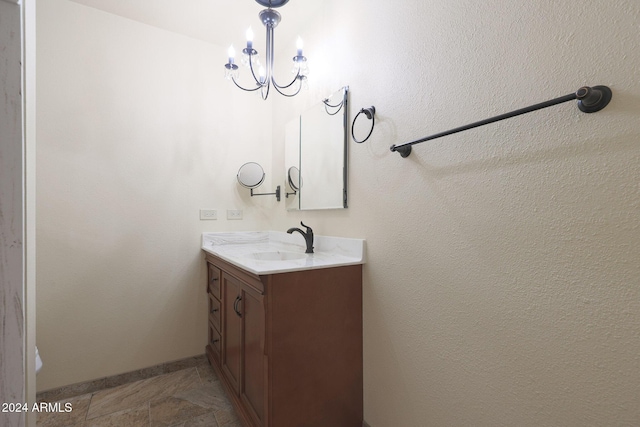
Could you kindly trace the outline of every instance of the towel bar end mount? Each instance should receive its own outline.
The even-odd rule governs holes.
[[[608,105],[612,98],[612,92],[610,88],[606,86],[599,86],[590,87],[586,86],[582,87],[576,91],[576,97],[578,100],[577,104],[579,109],[583,112],[588,113],[593,113],[601,110]]]

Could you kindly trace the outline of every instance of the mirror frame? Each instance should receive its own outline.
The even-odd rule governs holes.
[[[240,185],[246,188],[250,189],[254,189],[260,186],[264,181],[266,175],[261,165],[256,162],[247,162],[240,167],[237,174],[237,180]],[[248,173],[251,175],[257,175],[261,174],[261,177],[257,183],[253,184],[245,182],[241,179],[241,175]],[[249,168],[253,168],[254,169],[249,171]]]
[[[348,208],[348,197],[347,199],[348,191],[348,143],[349,139],[348,136],[349,132],[348,107],[348,95],[349,87],[345,86],[342,88],[343,92],[343,104],[342,108],[344,109],[343,116],[344,139],[343,154],[343,208]]]

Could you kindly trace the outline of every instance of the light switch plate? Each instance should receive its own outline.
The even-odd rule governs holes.
[[[241,210],[233,210],[229,209],[231,210],[227,210],[227,219],[230,220],[242,220],[243,218],[243,211]]]

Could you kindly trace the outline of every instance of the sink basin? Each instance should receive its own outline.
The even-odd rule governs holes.
[[[284,251],[268,251],[264,252],[256,252],[245,255],[245,257],[256,260],[267,261],[281,261],[303,259],[307,256],[305,253],[290,252]]]

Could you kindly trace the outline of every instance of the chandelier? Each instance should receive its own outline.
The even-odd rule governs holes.
[[[292,72],[295,76],[292,81],[282,86],[276,82],[274,75],[274,30],[281,19],[281,15],[273,9],[285,5],[290,0],[256,0],[260,5],[268,7],[259,13],[259,17],[266,29],[266,46],[265,67],[261,64],[257,52],[253,47],[253,32],[250,26],[246,33],[247,42],[246,46],[242,51],[241,63],[249,69],[255,83],[254,87],[247,88],[240,85],[237,80],[239,73],[239,68],[235,61],[235,49],[231,45],[228,51],[228,62],[225,66],[225,77],[231,80],[239,88],[245,91],[260,91],[261,98],[267,100],[271,86],[280,94],[289,97],[297,95],[305,84],[308,72],[307,59],[303,55],[303,46],[302,39],[298,37],[296,45],[297,49],[296,56],[293,57],[293,67]]]

